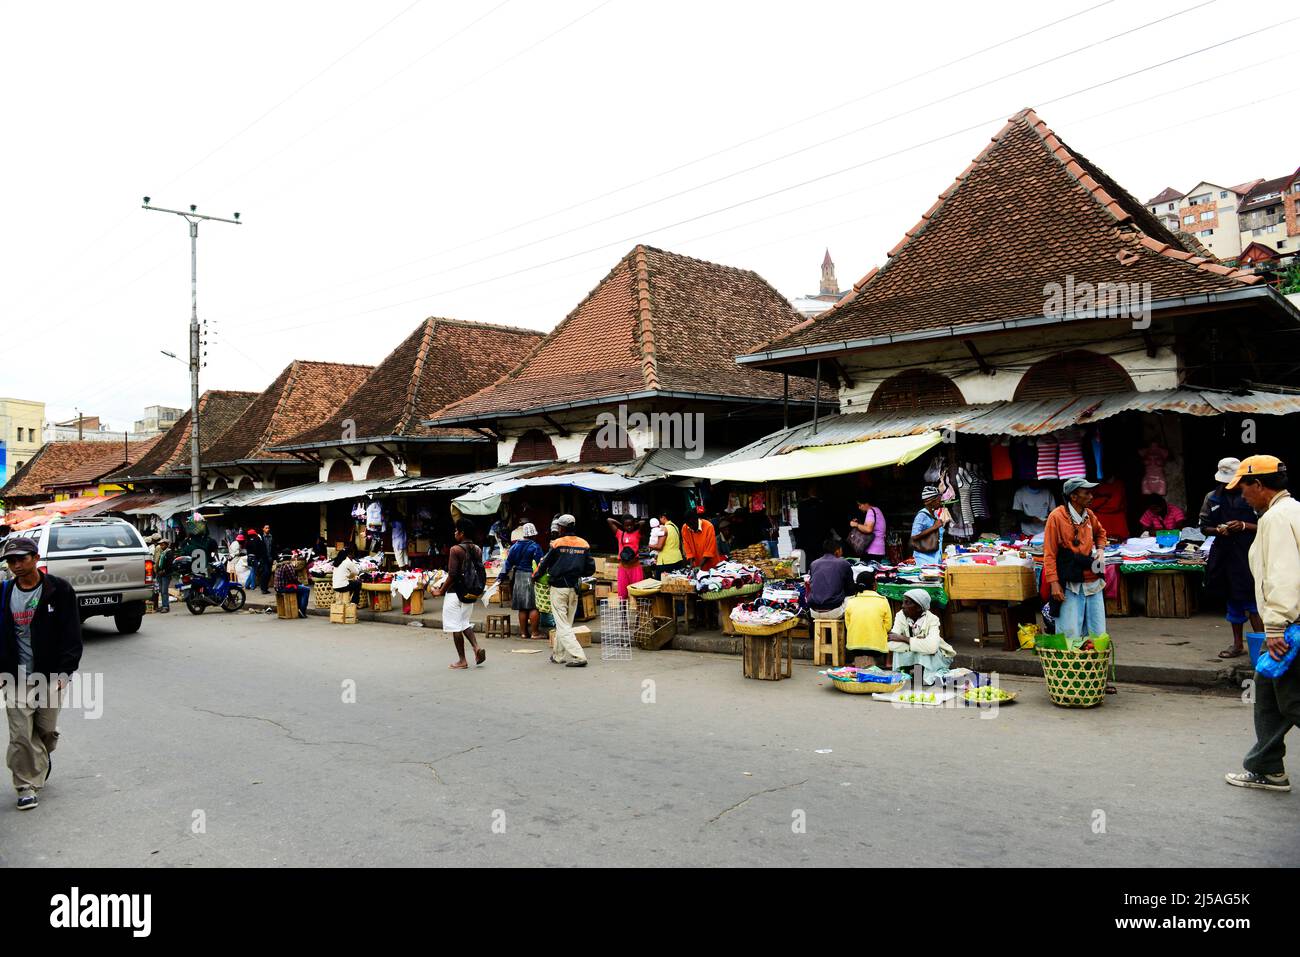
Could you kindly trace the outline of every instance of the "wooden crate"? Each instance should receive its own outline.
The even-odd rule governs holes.
[[[597,598],[594,591],[579,592],[579,603],[577,613],[575,617],[575,621],[589,621],[595,619],[597,615]]]
[[[1002,566],[966,565],[948,568],[945,573],[944,586],[950,599],[967,600],[988,600],[1010,602],[1020,602],[1032,598],[1036,593],[1034,569],[1027,566]]]
[[[330,619],[331,623],[351,624],[357,624],[357,605],[350,602],[348,603],[340,603],[332,605],[330,609]]]
[[[1189,587],[1188,580],[1190,576],[1183,573],[1153,572],[1147,574],[1146,615],[1150,618],[1189,618],[1195,613],[1194,591]]]
[[[792,677],[792,652],[790,630],[785,632],[767,636],[743,635],[743,667],[744,677],[762,680],[779,680]]]
[[[1107,617],[1127,617],[1131,615],[1130,597],[1128,583],[1128,577],[1118,572],[1117,579],[1117,595],[1113,598],[1105,597],[1105,608]]]
[[[276,594],[276,602],[277,618],[284,620],[292,620],[298,618],[298,602],[296,592],[284,592]]]
[[[591,646],[592,642],[591,631],[587,626],[583,625],[574,626],[574,632],[580,646],[585,648]],[[549,631],[551,649],[556,648],[557,633],[554,628]]]
[[[409,599],[404,600],[403,605],[403,613],[409,615],[415,616],[423,614],[424,591],[420,589],[416,589],[411,595]]]
[[[613,592],[613,587],[609,584],[598,582],[595,587],[594,593],[597,600],[602,599],[609,598]]]

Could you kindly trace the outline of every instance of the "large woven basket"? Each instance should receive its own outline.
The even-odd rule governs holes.
[[[1094,707],[1104,700],[1111,654],[1109,649],[1104,651],[1060,650],[1036,648],[1042,666],[1050,700],[1058,706],[1080,708]]]
[[[798,617],[768,625],[761,625],[732,621],[732,626],[738,634],[756,636],[765,636],[779,634],[792,629],[798,625],[800,621]]]
[[[893,683],[887,683],[872,681],[861,682],[831,678],[832,685],[839,691],[852,694],[892,693],[900,690],[907,685],[908,681],[905,675],[901,680]]]
[[[312,591],[315,606],[319,608],[325,608],[329,607],[334,603],[335,595],[331,580],[327,579],[323,580],[319,579],[312,580]]]
[[[660,589],[660,593],[679,595],[693,594],[696,590],[694,583],[688,579],[674,578],[667,577],[661,580]]]

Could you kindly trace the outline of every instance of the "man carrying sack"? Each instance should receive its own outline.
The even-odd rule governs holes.
[[[1242,461],[1226,490],[1239,488],[1244,499],[1259,515],[1256,536],[1249,550],[1249,565],[1255,581],[1256,600],[1265,631],[1266,653],[1275,661],[1282,661],[1290,647],[1286,631],[1300,619],[1300,504],[1289,494],[1286,465],[1274,456],[1254,455]],[[1255,676],[1254,722],[1257,740],[1243,761],[1244,772],[1226,774],[1227,784],[1240,787],[1282,791],[1292,790],[1284,768],[1285,736],[1300,720],[1300,667],[1293,665],[1278,677]]]

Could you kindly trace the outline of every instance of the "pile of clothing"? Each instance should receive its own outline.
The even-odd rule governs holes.
[[[781,609],[761,605],[757,602],[736,605],[730,615],[731,620],[738,623],[763,626],[785,623],[799,617],[796,613]]]
[[[763,580],[762,572],[754,566],[730,561],[724,561],[708,570],[696,570],[691,574],[697,593],[719,592],[754,584],[761,584]]]

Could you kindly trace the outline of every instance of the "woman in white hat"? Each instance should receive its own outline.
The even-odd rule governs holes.
[[[526,522],[512,533],[512,539],[517,535],[501,567],[498,582],[502,583],[512,575],[511,596],[511,608],[518,613],[520,633],[524,639],[532,639],[534,630],[538,629],[539,614],[531,575],[537,564],[542,558],[544,553],[537,541],[537,528],[530,522]]]
[[[1248,555],[1255,538],[1257,515],[1245,500],[1239,489],[1228,490],[1225,485],[1232,480],[1241,464],[1237,458],[1228,457],[1220,460],[1215,477],[1216,487],[1206,495],[1201,508],[1199,526],[1205,535],[1214,537],[1206,567],[1206,586],[1224,592],[1227,607],[1225,616],[1232,629],[1233,645],[1219,653],[1219,658],[1230,659],[1245,655],[1244,626],[1249,619],[1255,632],[1265,630],[1256,603],[1254,579],[1250,569]]]
[[[925,671],[925,684],[934,683],[929,674],[943,674],[950,670],[956,653],[954,648],[942,638],[939,618],[930,611],[931,595],[926,590],[918,588],[905,592],[901,610],[896,615],[888,637],[887,648],[893,655],[893,666],[895,670],[920,665]]]

